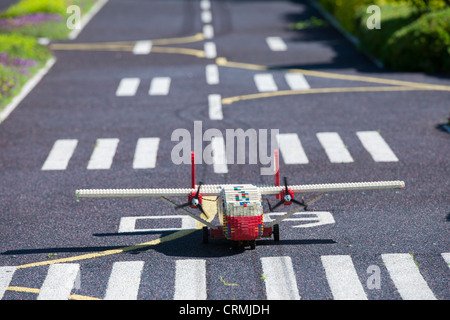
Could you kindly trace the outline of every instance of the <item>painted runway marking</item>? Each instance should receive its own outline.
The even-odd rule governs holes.
[[[363,131],[356,133],[362,144],[365,149],[369,152],[373,159],[377,162],[396,162],[399,160],[386,142],[380,134],[376,131]]]
[[[211,4],[209,0],[201,0],[200,2],[200,6],[202,10],[210,10],[211,6]]]
[[[119,139],[115,138],[107,138],[105,139],[97,139],[96,145],[88,163],[87,168],[89,170],[103,170],[110,169],[116,152],[117,147],[119,143]]]
[[[210,11],[206,10],[207,11],[202,11],[201,14],[201,19],[203,23],[208,24],[212,22],[212,15]]]
[[[435,300],[436,298],[428,286],[421,274],[411,255],[407,253],[405,254],[382,254],[382,259],[402,299],[407,300]]]
[[[354,267],[351,257],[347,255],[330,255],[328,256],[321,256],[321,260],[325,271],[327,280],[335,300],[368,300]]]
[[[142,271],[144,266],[144,261],[128,261],[124,262],[115,262],[113,265],[112,271],[109,279],[107,288],[104,300],[137,300],[138,292],[140,284]]]
[[[441,255],[444,259],[448,267],[450,268],[450,253],[442,253]]]
[[[152,41],[148,40],[144,40],[142,41],[137,41],[133,49],[133,53],[136,55],[146,55],[150,53],[151,51],[152,45]]]
[[[207,24],[203,26],[203,34],[206,40],[207,39],[212,39],[214,36],[214,29],[212,25],[208,24]]]
[[[218,94],[212,94],[208,96],[209,114],[209,118],[212,120],[222,120],[223,118],[222,107],[221,100],[221,96]]]
[[[118,230],[118,233],[143,232],[171,232],[175,231],[184,230],[196,229],[197,224],[196,220],[187,215],[166,215],[162,216],[139,216],[125,217],[121,217]],[[168,219],[172,221],[179,220],[181,219],[181,227],[161,228],[156,228],[136,229],[136,222],[144,220],[164,220]]]
[[[285,51],[287,50],[287,46],[283,39],[279,37],[268,37],[267,39],[266,37],[266,42],[271,50],[274,51]]]
[[[209,85],[215,85],[219,84],[219,73],[218,66],[214,64],[210,64],[206,66],[205,74],[206,72],[206,80]]]
[[[175,285],[174,300],[206,300],[207,296],[206,289],[206,261],[202,259],[193,259],[189,260],[176,260],[175,281]]]
[[[158,148],[159,146],[160,138],[155,138],[152,137],[148,138],[139,138],[137,142],[133,163],[133,169],[148,169],[155,168],[156,164]]]
[[[209,59],[211,59],[216,58],[217,54],[216,46],[214,42],[206,42],[204,45],[205,57]]]
[[[311,88],[309,84],[303,75],[299,73],[289,73],[285,74],[285,79],[289,86],[292,90],[308,90]]]
[[[3,297],[4,293],[8,287],[10,283],[15,272],[16,268],[15,266],[7,266],[3,267],[0,267],[0,301]]]
[[[62,139],[56,141],[53,146],[46,160],[43,165],[41,170],[65,170],[78,144],[78,140],[74,139]]]
[[[257,74],[255,75],[254,76],[254,81],[258,91],[263,92],[269,92],[275,91],[279,90],[275,82],[272,74]]]
[[[50,265],[48,270],[47,275],[41,287],[37,300],[68,300],[75,283],[75,281],[80,272],[80,268],[79,264],[56,264]]]
[[[149,95],[160,95],[158,96],[166,95],[168,94],[170,89],[171,79],[170,77],[156,77],[152,79],[149,91]]]
[[[136,93],[140,83],[140,79],[138,78],[123,78],[120,82],[118,87],[116,91],[116,96],[134,96]]]
[[[300,300],[300,296],[298,292],[298,289],[291,258],[286,256],[282,257],[267,257],[261,258],[262,269],[266,291],[267,300]]]
[[[213,155],[213,164],[214,172],[220,174],[224,174],[228,173],[227,161],[225,147],[224,138],[222,137],[213,137],[211,143]]]
[[[291,133],[287,134],[280,134],[277,136],[280,152],[284,160],[285,164],[305,164],[310,163],[303,148],[299,138],[297,134]]]
[[[323,132],[316,134],[329,159],[333,163],[350,163],[354,161],[346,147],[343,142],[338,133],[332,132]]]

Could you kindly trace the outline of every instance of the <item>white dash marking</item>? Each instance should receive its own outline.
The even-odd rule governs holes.
[[[364,148],[369,152],[373,159],[377,162],[396,162],[399,160],[386,142],[380,134],[376,131],[364,131],[362,132],[357,132],[357,135],[361,142]]]
[[[208,24],[207,24],[203,26],[203,32],[205,39],[212,39],[214,36],[214,29],[212,25]]]
[[[201,19],[203,23],[211,23],[212,21],[212,13],[208,10],[206,10],[201,12]]]
[[[90,158],[87,168],[89,170],[101,170],[110,169],[114,158],[119,141],[119,139],[115,138],[109,138],[105,139],[97,139],[95,148]]]
[[[217,94],[212,94],[208,96],[209,112],[209,118],[212,120],[221,120],[223,119],[222,106],[221,99],[221,95]]]
[[[167,95],[169,92],[171,82],[171,78],[169,77],[156,77],[152,79],[149,92],[149,95]]]
[[[137,300],[138,292],[142,273],[144,265],[144,261],[128,261],[124,262],[115,262],[113,265],[110,277],[108,283],[104,300]]]
[[[367,297],[361,284],[350,256],[346,255],[332,255],[328,256],[322,256],[321,259],[331,291],[335,300],[367,300]]]
[[[80,267],[79,264],[73,264],[65,263],[63,264],[54,264],[49,266],[48,272],[43,284],[42,285],[39,294],[37,298],[39,300],[68,300],[68,299],[73,288],[77,277],[80,271]]]
[[[134,96],[136,93],[140,83],[140,79],[138,78],[123,78],[120,82],[118,87],[116,91],[116,96]]]
[[[435,300],[436,298],[426,283],[412,257],[411,254],[405,253],[407,254],[382,254],[382,259],[402,299],[407,300]]]
[[[303,148],[300,140],[297,134],[291,134],[281,134],[277,135],[277,138],[280,151],[284,161],[287,164],[305,164],[310,163]]]
[[[445,261],[448,267],[450,268],[450,253],[442,253],[441,255]]]
[[[201,9],[204,10],[210,10],[211,4],[209,0],[201,0],[200,5]]]
[[[216,58],[217,54],[216,46],[214,42],[206,42],[204,45],[205,57],[209,59],[211,59]]]
[[[271,92],[279,90],[273,78],[272,74],[257,74],[255,75],[254,76],[254,81],[259,92]]]
[[[263,257],[261,260],[267,299],[270,300],[300,300],[300,296],[298,292],[298,288],[291,259],[290,257]]]
[[[4,267],[0,267],[0,300],[1,300],[11,281],[16,268],[15,266],[6,266]]]
[[[133,163],[133,169],[146,169],[155,168],[156,164],[158,148],[159,146],[160,138],[155,138],[149,137],[151,138],[139,138],[137,142]]]
[[[209,85],[215,85],[219,84],[219,70],[217,65],[213,64],[208,64],[210,65],[207,65],[205,70],[206,76],[206,80]]]
[[[345,145],[344,144],[338,133],[332,132],[323,132],[321,133],[317,133],[317,136],[329,159],[333,163],[350,163],[354,161]]]
[[[212,150],[213,154],[213,164],[214,172],[220,174],[224,174],[228,173],[227,161],[226,154],[224,139],[223,137],[213,137],[211,141]]]
[[[286,81],[291,89],[294,90],[308,90],[311,88],[309,84],[302,73],[286,73],[285,76]]]
[[[42,170],[64,170],[66,169],[71,158],[75,150],[79,140],[73,139],[60,139],[55,142],[46,160],[43,165]]]
[[[148,40],[144,40],[142,41],[137,41],[133,49],[133,53],[136,55],[146,55],[150,53],[151,51],[152,45],[152,41]]]
[[[285,51],[287,50],[287,46],[285,42],[279,37],[269,37],[265,39],[269,47],[272,51]]]
[[[206,300],[207,296],[206,289],[206,261],[202,259],[193,259],[189,260],[176,260],[175,284],[174,300]]]

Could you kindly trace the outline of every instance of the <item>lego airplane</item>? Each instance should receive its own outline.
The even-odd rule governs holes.
[[[76,197],[97,197],[120,198],[153,197],[159,197],[177,209],[181,209],[194,219],[203,224],[203,242],[207,244],[209,236],[213,239],[225,238],[233,241],[233,246],[250,246],[251,250],[255,248],[255,240],[260,238],[273,236],[275,241],[279,241],[279,227],[278,223],[302,209],[307,210],[308,206],[320,199],[324,193],[336,191],[391,189],[402,189],[405,185],[403,181],[360,182],[348,183],[298,185],[288,186],[287,179],[284,177],[284,186],[280,186],[279,175],[279,163],[278,150],[274,150],[275,162],[275,185],[232,184],[214,185],[204,185],[200,182],[197,186],[195,180],[195,173],[194,152],[191,153],[191,188],[116,189],[82,189],[76,191]],[[221,225],[217,226],[185,209],[187,207],[198,209],[208,218],[208,213],[202,208],[202,196],[217,196],[217,210]],[[276,195],[279,200],[273,207],[268,201],[269,210],[272,211],[282,205],[287,206],[293,204],[297,205],[287,213],[268,223],[263,223],[263,195]],[[306,202],[294,198],[295,193],[319,193],[319,195]],[[189,201],[181,205],[173,202],[169,197],[187,197]]]

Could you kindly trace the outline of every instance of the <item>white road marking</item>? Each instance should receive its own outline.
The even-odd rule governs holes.
[[[292,258],[284,256],[285,257],[267,257],[261,258],[262,269],[266,291],[267,300],[300,300],[297,284],[291,259]]]
[[[99,170],[110,169],[114,158],[119,141],[119,139],[115,138],[108,138],[106,139],[97,139],[96,144],[87,166],[87,170]]]
[[[208,24],[207,24],[203,26],[203,32],[205,39],[212,39],[214,36],[214,29],[212,25]]]
[[[140,83],[140,79],[138,78],[123,78],[119,84],[119,85],[116,91],[116,96],[134,96],[136,93]]]
[[[323,132],[316,134],[329,159],[333,163],[350,163],[354,161],[348,150],[344,144],[338,133],[332,132]]]
[[[278,89],[273,77],[272,74],[257,74],[255,75],[254,76],[254,81],[259,92],[268,92],[277,91]]]
[[[375,162],[396,162],[399,160],[386,142],[380,134],[376,131],[363,131],[361,132],[357,132],[357,135],[361,142],[363,146],[371,155]]]
[[[158,148],[159,146],[160,138],[155,138],[152,137],[148,138],[139,138],[137,142],[133,163],[133,169],[146,169],[155,168],[156,164]]]
[[[219,84],[219,70],[217,65],[213,64],[210,64],[206,66],[205,74],[206,72],[206,80],[209,85],[215,85]]]
[[[209,118],[212,120],[221,120],[223,119],[222,106],[221,99],[221,95],[217,94],[211,94],[208,96],[209,114]]]
[[[311,88],[309,84],[302,73],[286,73],[285,76],[286,81],[291,89],[294,90],[308,90]]]
[[[46,160],[43,165],[41,170],[65,170],[75,150],[79,140],[73,139],[60,139],[55,142]]]
[[[68,299],[73,288],[77,277],[80,271],[80,266],[77,264],[63,263],[65,264],[54,264],[49,266],[48,272],[43,284],[42,284],[37,300],[66,300]]]
[[[151,51],[152,45],[152,41],[148,40],[144,40],[142,41],[137,41],[133,49],[133,53],[136,55],[146,55],[150,53]]]
[[[211,4],[209,0],[201,0],[200,5],[201,9],[204,10],[210,10]]]
[[[334,224],[335,222],[333,216],[330,212],[320,211],[309,211],[307,212],[299,212],[295,213],[289,218],[282,220],[284,222],[298,222],[301,224],[289,225],[292,228],[307,228],[316,227],[329,224]],[[281,216],[286,214],[288,212],[269,212],[263,214],[264,224],[268,224],[275,220]],[[307,221],[309,223],[303,223]]]
[[[303,148],[299,138],[297,134],[278,134],[277,137],[279,148],[285,164],[305,164],[310,163]]]
[[[11,282],[13,276],[16,269],[16,267],[14,266],[3,266],[5,267],[0,267],[0,301],[3,297],[4,293],[8,287],[10,282]]]
[[[331,291],[335,300],[368,300],[354,267],[351,257],[347,255],[331,255],[329,256],[321,256],[321,259]]]
[[[210,11],[208,10],[206,10],[201,12],[201,18],[202,22],[208,24],[212,22],[212,15]]]
[[[442,253],[441,255],[444,259],[447,264],[447,265],[450,269],[450,253]]]
[[[143,232],[164,232],[184,230],[192,229],[196,229],[197,224],[196,220],[187,215],[165,215],[161,216],[139,216],[125,217],[121,217],[118,230],[118,233]],[[165,219],[169,219],[172,221],[181,219],[181,227],[163,228],[146,228],[136,229],[136,222],[139,220],[162,220]]]
[[[176,260],[175,284],[174,300],[206,300],[207,296],[206,289],[206,261],[202,259],[192,259],[188,260]]]
[[[104,300],[135,300],[137,299],[141,276],[143,269],[144,265],[144,261],[127,261],[125,262],[115,262],[113,265],[111,274],[108,283]]]
[[[214,42],[206,42],[204,45],[205,57],[209,59],[211,59],[216,58],[217,54],[216,46]]]
[[[272,51],[285,51],[287,50],[287,46],[283,40],[279,37],[269,37],[265,39],[269,47]]]
[[[149,92],[149,95],[167,95],[169,92],[171,82],[171,78],[169,77],[156,77],[152,79]]]
[[[382,259],[401,297],[405,300],[435,300],[436,298],[428,286],[415,263],[411,254],[406,253],[404,254],[382,254]]]
[[[224,139],[223,137],[213,137],[211,143],[213,155],[213,164],[214,172],[220,174],[224,174],[228,173],[227,161],[226,154]]]

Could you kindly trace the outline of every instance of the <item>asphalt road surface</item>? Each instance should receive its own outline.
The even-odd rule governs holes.
[[[54,66],[0,126],[0,296],[3,300],[68,299],[137,299],[142,300],[215,299],[303,299],[308,300],[341,299],[397,300],[404,299],[450,299],[449,174],[450,134],[437,127],[449,117],[450,81],[448,77],[379,69],[331,26],[297,31],[289,29],[290,23],[321,15],[304,1],[175,1],[109,0],[74,40],[51,44],[57,60]],[[188,129],[194,141],[194,120],[203,130],[218,129],[225,135],[227,129],[255,129],[257,133],[279,129],[280,148],[280,175],[293,184],[405,180],[405,189],[330,193],[309,208],[280,223],[280,241],[258,239],[255,250],[233,250],[227,240],[212,240],[203,245],[201,227],[196,222],[157,198],[127,199],[75,198],[76,189],[103,188],[123,188],[190,187],[190,164],[175,164],[171,155],[178,142],[170,140],[176,129]],[[273,175],[261,175],[260,168],[267,167],[258,156],[256,165],[250,163],[251,152],[248,148],[244,164],[197,164],[196,179],[208,184],[233,183],[274,183]],[[276,219],[265,203],[265,220]],[[207,209],[214,213],[214,201]],[[180,204],[188,199],[173,199]]]

